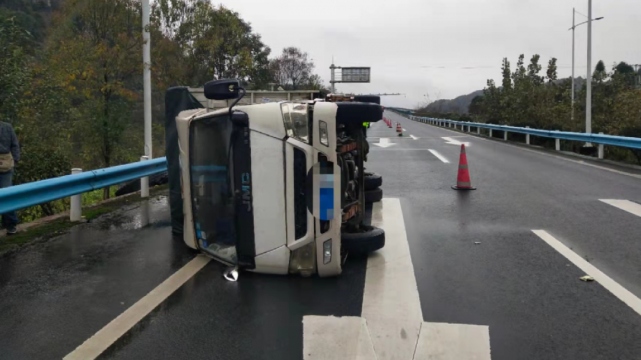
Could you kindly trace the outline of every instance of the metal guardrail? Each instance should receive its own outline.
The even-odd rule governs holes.
[[[77,174],[63,176],[14,186],[7,188],[0,189],[0,214],[71,196],[137,179],[166,171],[167,167],[166,157],[155,159],[84,172]]]
[[[474,127],[478,129],[486,129],[525,134],[530,135],[564,140],[568,140],[616,146],[637,149],[641,149],[641,138],[637,138],[599,134],[592,134],[569,132],[550,130],[543,130],[519,127],[470,122],[458,121],[424,117],[420,117],[409,115],[410,120],[426,123],[436,124],[440,123],[445,124],[450,124],[450,126],[457,126],[468,127],[468,132],[470,127]]]

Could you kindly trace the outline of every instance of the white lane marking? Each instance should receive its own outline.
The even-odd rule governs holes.
[[[414,140],[418,140],[419,138],[415,136],[410,134],[410,137]]]
[[[309,316],[303,317],[303,333],[304,359],[326,359],[330,360],[339,359],[369,360],[376,359],[376,355],[374,351],[366,320],[360,317]]]
[[[412,359],[416,346],[423,318],[417,285],[404,223],[400,200],[393,198],[387,198],[373,205],[372,225],[380,227],[385,230],[386,246],[371,254],[368,258],[361,317],[366,318],[375,351],[379,359]]]
[[[468,142],[461,142],[452,138],[453,137],[442,137],[446,142],[446,144],[460,145],[463,144],[467,147],[469,147],[470,143]]]
[[[397,144],[393,143],[390,143],[388,138],[380,138],[379,141],[379,143],[374,143],[374,145],[384,148],[385,148],[389,147]]]
[[[153,310],[205,266],[211,259],[202,255],[198,255],[187,264],[171,276],[141,299],[87,340],[73,351],[63,358],[66,360],[84,360],[95,359],[116,341]]]
[[[429,153],[430,152],[436,157],[444,163],[451,163],[445,157],[436,151],[431,149],[428,149]]]
[[[544,230],[532,230],[535,234],[551,246],[584,272],[592,277],[599,283],[640,315],[641,315],[641,300],[629,291],[581,257],[564,245],[558,240]]]
[[[404,131],[408,131],[404,128],[402,130]]]
[[[430,358],[427,354],[435,354],[434,360],[457,359],[490,359],[489,332],[486,327],[471,325],[423,323],[422,311],[404,223],[400,200],[387,198],[375,204],[372,213],[372,224],[383,228],[386,233],[386,243],[384,248],[370,255],[368,259],[361,318],[346,318],[307,316],[303,317],[304,342],[304,360],[328,360],[339,359],[352,360],[379,359],[409,359],[422,360]],[[469,355],[468,357],[458,357],[459,353]]]
[[[398,140],[411,140],[411,138],[407,137],[398,137],[392,136],[393,137],[376,136],[368,137],[370,136],[367,137],[368,140],[372,140],[384,138],[391,140],[391,139]]]
[[[452,324],[440,323],[426,323],[422,325],[421,334],[417,347],[414,359],[449,360],[469,359],[480,360],[491,360],[490,349],[489,326]]]
[[[628,200],[604,199],[600,199],[600,201],[606,203],[623,210],[635,215],[641,217],[641,204],[636,203]]]
[[[428,151],[431,149],[421,148],[388,148],[389,151]],[[372,148],[369,150],[373,150],[377,148]]]

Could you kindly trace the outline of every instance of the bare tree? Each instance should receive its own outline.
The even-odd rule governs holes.
[[[313,61],[308,60],[308,54],[295,47],[290,47],[283,49],[281,56],[271,61],[271,69],[274,75],[275,81],[282,85],[289,87],[294,90],[299,88],[303,84],[309,83],[314,67]]]

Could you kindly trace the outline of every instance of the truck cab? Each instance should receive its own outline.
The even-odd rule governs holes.
[[[318,101],[282,102],[231,107],[210,111],[202,109],[183,111],[175,118],[178,136],[184,219],[184,240],[186,244],[227,265],[261,273],[333,276],[340,275],[345,254],[341,247],[341,234],[347,232],[367,232],[359,228],[364,211],[362,162],[355,159],[364,139],[360,128],[363,122],[374,122],[383,117],[380,105]],[[238,82],[223,80],[206,84],[205,91],[212,98],[231,97],[228,92],[238,92]]]

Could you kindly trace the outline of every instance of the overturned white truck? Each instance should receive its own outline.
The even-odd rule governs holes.
[[[344,260],[349,253],[366,253],[383,248],[385,241],[384,230],[363,224],[366,201],[378,201],[382,195],[380,176],[365,174],[363,164],[367,149],[363,123],[382,120],[382,107],[376,103],[312,101],[271,103],[241,106],[234,106],[245,93],[236,80],[218,80],[204,85],[207,99],[236,99],[230,107],[212,111],[193,109],[179,112],[181,101],[175,102],[175,124],[178,136],[182,205],[184,217],[183,237],[186,244],[231,267],[262,273],[331,276],[340,274]]]

